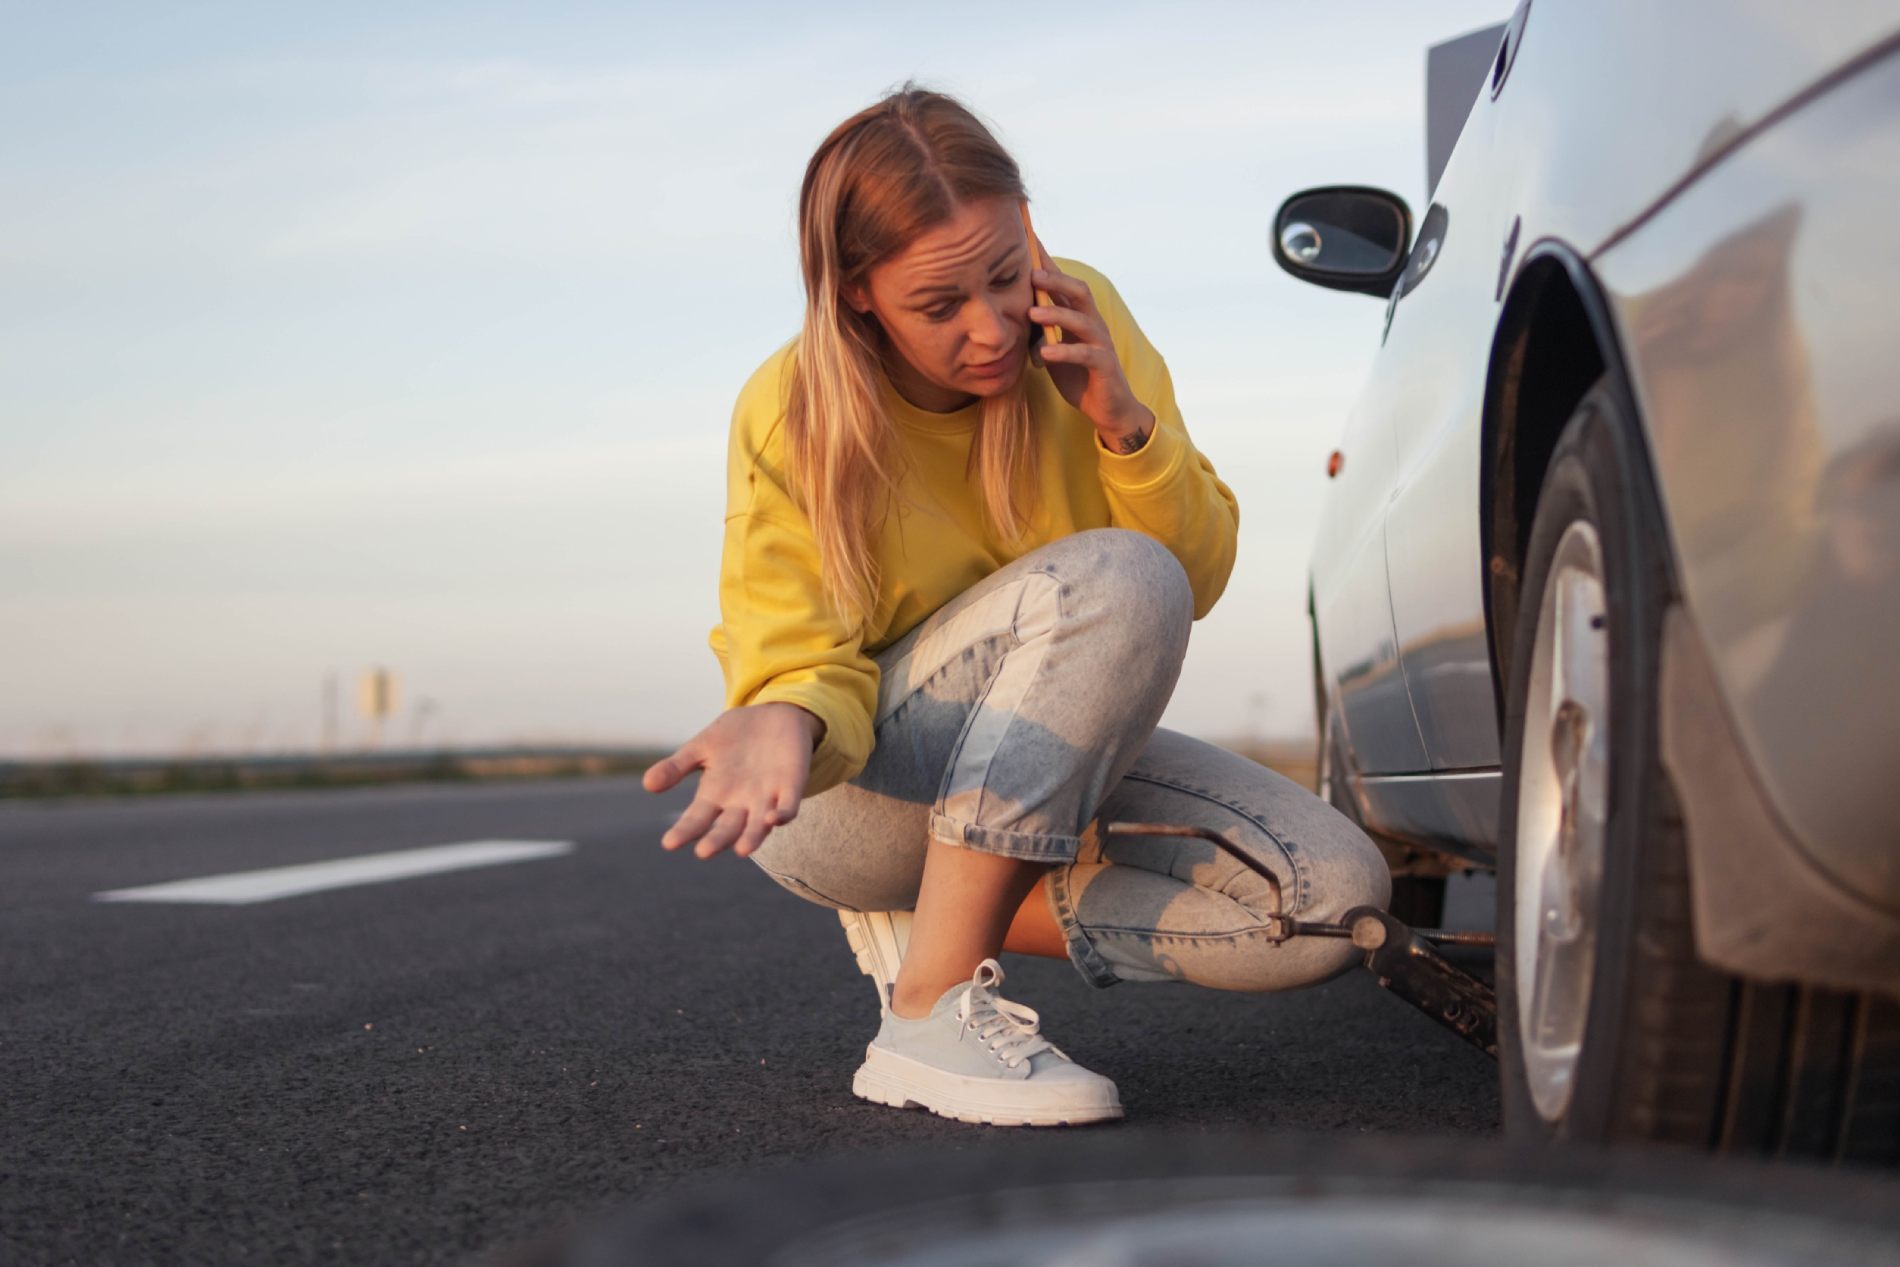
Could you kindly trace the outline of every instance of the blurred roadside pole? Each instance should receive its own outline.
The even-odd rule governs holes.
[[[436,715],[438,707],[434,699],[426,696],[418,698],[412,708],[411,728],[408,745],[411,750],[420,750],[425,725]]]
[[[358,697],[359,711],[372,722],[371,750],[380,750],[384,723],[394,710],[397,692],[396,677],[386,669],[379,667],[366,672],[360,679]]]

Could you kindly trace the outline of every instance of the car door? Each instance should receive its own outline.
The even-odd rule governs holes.
[[[1395,643],[1430,770],[1494,770],[1500,750],[1485,604],[1485,571],[1480,519],[1481,429],[1486,367],[1493,321],[1488,289],[1495,281],[1498,251],[1482,209],[1466,214],[1453,181],[1426,214],[1372,394],[1378,407],[1395,420],[1395,473],[1385,522]]]
[[[1457,771],[1476,775],[1465,799],[1484,811],[1495,797],[1500,745],[1485,602],[1486,574],[1481,518],[1482,422],[1489,354],[1505,274],[1523,245],[1524,228],[1511,213],[1511,181],[1491,171],[1495,101],[1486,87],[1501,89],[1515,61],[1530,6],[1521,4],[1501,36],[1498,55],[1467,116],[1425,214],[1396,302],[1370,397],[1394,422],[1395,469],[1387,518],[1388,572],[1398,654],[1430,769],[1454,776],[1439,791],[1448,796]]]
[[[1389,598],[1385,512],[1396,464],[1389,419],[1362,399],[1350,414],[1339,445],[1337,467],[1322,516],[1313,559],[1313,602],[1322,676],[1335,700],[1346,732],[1342,746],[1357,772],[1371,774],[1410,772],[1426,769],[1426,756],[1403,679]]]

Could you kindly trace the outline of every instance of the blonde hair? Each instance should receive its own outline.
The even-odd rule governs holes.
[[[807,307],[795,357],[785,426],[787,475],[813,529],[827,601],[854,628],[872,617],[881,584],[876,543],[907,469],[899,437],[880,397],[880,334],[873,316],[854,312],[844,300],[845,287],[863,284],[871,268],[899,253],[922,233],[949,220],[961,203],[991,197],[1027,198],[1017,165],[979,120],[953,98],[907,84],[839,125],[818,148],[807,167],[800,195],[798,233]],[[1003,539],[1012,541],[1026,528],[1024,498],[1035,477],[1036,457],[1024,381],[1014,391],[983,399],[966,473],[975,473],[989,522]]]

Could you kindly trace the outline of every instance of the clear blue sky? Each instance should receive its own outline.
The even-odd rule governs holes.
[[[715,621],[725,430],[738,385],[796,327],[800,306],[792,223],[802,165],[828,128],[907,76],[958,94],[991,122],[1025,169],[1044,241],[1112,276],[1171,367],[1190,432],[1242,503],[1240,562],[1218,609],[1198,626],[1167,725],[1206,735],[1299,734],[1312,724],[1302,579],[1327,456],[1377,343],[1381,303],[1295,284],[1271,264],[1265,232],[1284,195],[1320,183],[1382,184],[1424,210],[1424,49],[1509,15],[1507,0],[1101,5],[977,18],[948,6],[201,4],[5,5],[0,92],[0,756],[307,748],[317,740],[321,680],[387,664],[402,683],[391,739],[679,741],[721,707],[719,673],[704,638]],[[344,739],[364,733],[346,707]]]

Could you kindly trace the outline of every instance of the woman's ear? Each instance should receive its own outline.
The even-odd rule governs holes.
[[[871,306],[865,288],[859,283],[846,283],[841,288],[840,294],[847,306],[860,315],[869,314]]]

